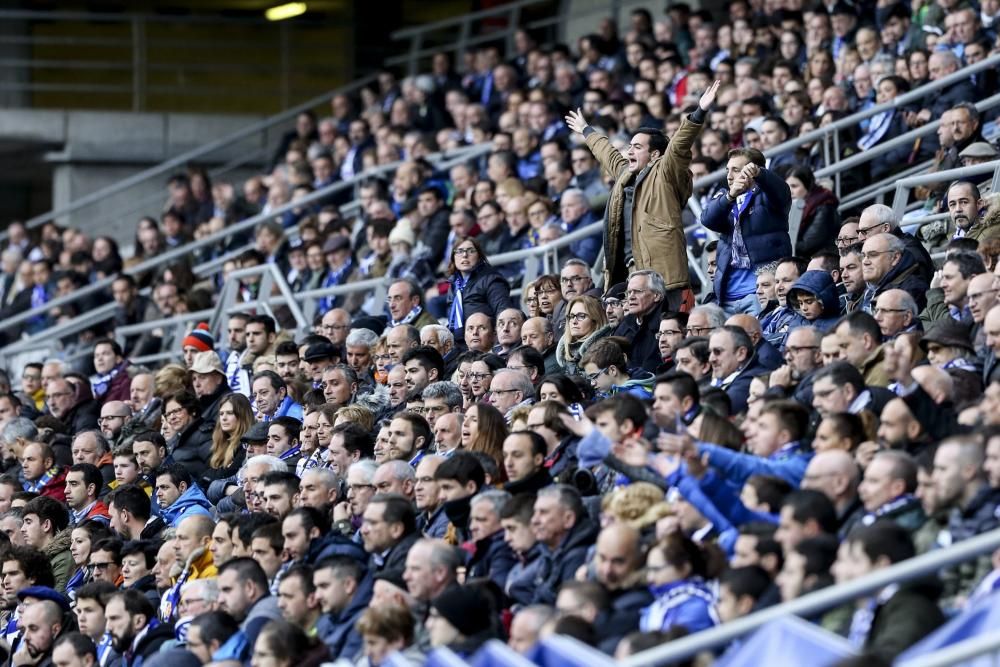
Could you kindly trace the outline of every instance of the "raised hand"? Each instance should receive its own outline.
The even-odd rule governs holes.
[[[701,97],[699,101],[699,107],[704,111],[709,111],[714,104],[716,99],[717,92],[721,84],[721,80],[716,80]]]
[[[570,111],[565,117],[566,124],[574,133],[582,134],[588,124],[585,119],[582,113],[582,110],[578,108],[576,111]]]

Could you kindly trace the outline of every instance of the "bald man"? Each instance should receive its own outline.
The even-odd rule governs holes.
[[[729,318],[725,324],[739,327],[745,331],[753,341],[758,362],[769,370],[774,370],[780,367],[784,361],[780,352],[769,342],[763,338],[760,322],[757,318],[748,314],[736,314]]]
[[[217,569],[214,563],[212,553],[209,549],[211,538],[216,524],[208,515],[194,515],[183,519],[178,525],[174,545],[174,549],[178,562],[183,563],[186,570],[190,569],[190,575],[186,578],[180,578],[188,581],[213,577],[217,577]]]
[[[642,608],[649,605],[653,598],[640,574],[642,564],[640,558],[641,550],[639,530],[625,524],[614,524],[603,529],[597,537],[593,562],[597,581],[608,591],[610,610],[606,618],[597,629],[601,647],[614,647],[621,638],[639,628],[639,613]]]
[[[967,298],[974,325],[972,335],[972,341],[977,352],[981,352],[985,346],[984,322],[986,315],[998,302],[997,296],[1000,291],[994,288],[995,274],[985,273],[974,276],[970,281],[967,290]]]
[[[62,612],[57,604],[49,600],[38,600],[26,606],[18,625],[24,629],[21,643],[12,660],[12,665],[30,665],[51,664],[52,650],[55,640],[62,630]]]
[[[852,455],[846,451],[835,449],[817,453],[809,463],[802,481],[801,488],[819,491],[828,497],[836,508],[840,527],[839,532],[841,536],[846,535],[864,513],[857,491],[860,478],[860,471]]]

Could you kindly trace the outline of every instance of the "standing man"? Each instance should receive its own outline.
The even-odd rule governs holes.
[[[611,191],[605,216],[607,223],[604,242],[605,254],[605,284],[623,283],[633,269],[653,269],[663,276],[668,291],[665,301],[669,310],[679,311],[690,286],[681,212],[693,191],[692,178],[688,166],[692,158],[691,148],[701,129],[706,114],[714,102],[720,84],[717,80],[700,99],[698,109],[684,119],[670,143],[660,130],[641,127],[632,138],[626,158],[602,135],[588,125],[580,110],[568,114],[566,122],[570,129],[583,135],[588,146],[606,172],[615,176],[616,181]]]

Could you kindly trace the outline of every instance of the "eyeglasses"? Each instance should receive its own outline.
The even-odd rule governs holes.
[[[501,394],[519,392],[519,389],[492,389],[491,387],[490,394]]]
[[[862,259],[867,260],[876,260],[879,256],[893,253],[896,251],[889,250],[884,251],[873,251],[865,252],[861,253]]]
[[[484,373],[474,373],[470,372],[465,376],[471,380],[482,380],[488,377],[492,377],[493,374],[488,372]]]
[[[34,381],[38,381],[42,380],[41,375],[27,374],[22,374],[22,380]]]
[[[95,562],[89,564],[88,567],[95,570],[105,570],[116,563],[111,562],[107,562],[99,563]]]
[[[102,416],[98,418],[98,422],[103,423],[115,419],[126,419],[128,415],[105,415],[107,416]]]
[[[513,365],[508,364],[506,368],[509,370],[513,370],[527,373],[530,367],[525,366]]]
[[[378,361],[382,361],[386,362],[391,360],[392,359],[391,355],[385,354],[377,355],[379,354],[375,355],[374,355],[373,359],[377,362]]]
[[[896,309],[890,308],[876,307],[873,311],[873,315],[886,314],[902,314],[910,311],[903,309]]]
[[[705,333],[712,331],[712,327],[706,326],[688,326],[685,330],[686,335],[691,336],[701,336]]]
[[[459,256],[470,256],[476,254],[477,250],[474,248],[459,248],[454,250],[454,255]]]
[[[545,295],[549,295],[559,293],[559,290],[554,288],[548,288],[544,289],[536,289],[536,294]]]
[[[347,489],[347,493],[357,493],[361,491],[367,490],[371,490],[375,489],[375,486],[371,484],[348,484]]]
[[[858,228],[857,232],[858,232],[859,237],[866,236],[874,230],[884,226],[883,224],[878,224],[865,228]]]
[[[593,383],[602,375],[606,373],[608,369],[603,369],[594,373],[586,374],[586,378],[589,382]]]
[[[785,351],[786,355],[796,354],[805,351],[811,351],[819,349],[818,346],[787,346],[786,344]]]
[[[631,290],[626,290],[625,295],[628,298],[641,295],[641,294],[652,290],[647,289],[629,289]]]
[[[664,331],[658,331],[654,333],[654,337],[657,341],[666,336],[675,336],[682,335],[683,332],[679,330],[668,330]]]
[[[590,280],[590,276],[572,276],[568,277],[560,277],[560,283],[564,285],[568,285],[572,283],[583,282]]]
[[[591,319],[589,315],[585,313],[575,313],[568,316],[567,319],[574,322],[581,322],[588,319]]]
[[[184,412],[186,412],[185,408],[179,407],[172,410],[170,410],[164,413],[164,416],[169,419],[179,415]]]

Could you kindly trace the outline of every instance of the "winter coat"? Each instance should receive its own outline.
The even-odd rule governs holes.
[[[389,571],[393,571],[402,572],[405,567],[405,563],[408,552],[415,542],[421,538],[419,531],[415,531],[405,536],[394,546],[389,551],[384,558],[372,553],[371,560],[371,568],[374,573]]]
[[[642,322],[639,322],[636,316],[630,314],[625,316],[614,331],[614,335],[627,338],[631,341],[631,347],[627,355],[630,365],[653,371],[662,361],[656,337],[664,307],[663,300],[648,313],[642,317]]]
[[[205,422],[214,426],[217,419],[219,409],[223,398],[232,393],[226,378],[213,394],[198,398],[200,412],[199,416]]]
[[[928,635],[944,623],[945,618],[937,602],[941,590],[935,582],[912,582],[903,585],[887,600],[876,607],[870,630],[863,646],[863,652],[876,655],[890,662],[903,651]]]
[[[785,339],[791,330],[801,326],[806,326],[811,323],[797,312],[786,306],[779,306],[766,315],[760,317],[763,338],[780,350],[784,350]]]
[[[247,616],[241,624],[240,628],[247,638],[248,644],[252,647],[261,631],[271,620],[283,620],[276,596],[268,595],[255,601],[248,611]]]
[[[840,301],[836,286],[828,272],[820,270],[811,270],[802,274],[789,290],[786,297],[789,307],[797,309],[799,296],[811,295],[823,304],[823,310],[819,317],[813,320],[806,320],[813,326],[823,332],[831,330],[840,318]]]
[[[74,564],[70,549],[72,528],[67,528],[54,535],[52,540],[43,548],[43,553],[49,560],[55,580],[55,588],[61,593],[65,592],[67,583],[74,570]]]
[[[212,506],[198,485],[192,482],[190,486],[169,506],[161,509],[161,517],[168,526],[176,528],[183,518],[196,515],[212,516]]]
[[[173,624],[157,622],[157,626],[148,629],[136,643],[133,651],[122,656],[122,667],[140,667],[158,653],[165,643],[175,639]]]
[[[802,257],[812,257],[819,251],[835,249],[834,241],[841,225],[840,216],[838,212],[838,200],[835,194],[826,188],[816,186],[807,194],[795,245],[795,255]]]
[[[558,341],[555,354],[556,360],[562,372],[568,375],[583,375],[581,360],[593,344],[613,333],[613,328],[609,323],[604,326],[595,330],[579,341],[571,342],[567,326],[567,331]]]
[[[181,464],[187,469],[193,480],[200,479],[208,469],[208,463],[211,456],[213,423],[203,419],[199,418],[193,420],[182,432],[176,435],[167,444],[168,453],[175,463]]]
[[[1000,523],[996,515],[997,508],[1000,503],[1000,490],[984,485],[966,507],[953,507],[949,513],[947,528],[938,535],[938,546],[946,547],[996,529]],[[980,580],[993,569],[989,553],[974,559],[941,571],[940,577],[944,587],[944,598],[951,598],[970,594]]]
[[[877,284],[866,286],[862,299],[861,307],[865,312],[872,313],[877,296],[891,289],[902,289],[912,296],[917,303],[919,311],[926,307],[926,293],[929,288],[928,282],[920,276],[921,268],[910,252],[903,252],[896,265],[892,266]]]
[[[350,601],[341,612],[322,615],[317,624],[318,635],[329,649],[331,660],[335,661],[340,658],[353,661],[361,651],[362,645],[362,638],[355,628],[355,624],[371,602],[374,580],[369,573],[358,583],[358,587]]]
[[[494,320],[499,313],[513,305],[510,296],[511,288],[506,278],[494,267],[482,260],[469,274],[462,295],[463,326],[470,316],[477,313],[484,313]],[[451,287],[448,299],[449,305],[449,311],[455,296],[455,288],[456,276],[450,279]],[[457,329],[453,331],[457,340],[464,340],[464,329]]]
[[[743,368],[734,379],[727,384],[719,386],[729,395],[732,415],[738,415],[746,412],[748,405],[749,388],[753,378],[768,372],[768,370],[759,364],[755,352]]]
[[[135,590],[143,594],[150,602],[154,608],[158,608],[160,603],[160,596],[156,587],[155,576],[150,574],[141,578],[131,585],[126,588]]]
[[[653,397],[653,391],[655,383],[655,377],[652,372],[638,368],[628,369],[629,379],[624,382],[620,385],[611,385],[609,392],[610,395],[616,395],[620,393],[625,393],[633,395],[642,400],[651,400]]]
[[[546,563],[545,555],[546,549],[543,544],[536,542],[525,554],[519,555],[518,560],[509,571],[503,590],[509,598],[517,604],[524,605],[530,604],[534,598],[536,581],[540,574],[542,568]]]
[[[751,269],[792,254],[792,245],[788,230],[788,218],[791,202],[790,190],[786,183],[771,170],[761,169],[751,190],[753,199],[740,216],[740,229],[742,238],[750,259]],[[717,256],[718,267],[714,280],[714,290],[721,300],[726,293],[725,287],[731,268],[733,233],[733,208],[737,202],[730,201],[726,192],[710,201],[702,212],[701,224],[720,235]]]
[[[418,529],[426,538],[443,538],[447,532],[449,521],[447,515],[443,512],[443,505],[437,508],[429,516],[425,512],[418,516]]]
[[[331,532],[311,541],[302,562],[313,566],[325,558],[336,556],[346,556],[354,559],[363,565],[367,564],[369,557],[361,545],[347,538],[335,531]]]
[[[1000,205],[995,204],[988,209],[987,213],[974,223],[966,234],[966,238],[973,238],[981,243],[990,239],[1000,237]]]
[[[75,434],[89,430],[99,430],[98,422],[101,406],[98,402],[92,399],[88,399],[79,403],[68,411],[60,420],[69,427],[70,433]]]
[[[652,604],[654,597],[647,586],[643,585],[611,592],[610,609],[600,614],[594,625],[598,636],[598,647],[604,652],[610,655],[614,653],[618,643],[623,637],[639,629],[641,610]]]
[[[630,269],[625,264],[625,187],[635,185],[631,229],[632,253],[636,270],[651,269],[661,274],[667,289],[687,288],[689,284],[687,246],[682,225],[682,213],[692,193],[692,179],[689,167],[692,156],[692,147],[702,128],[702,114],[697,112],[683,118],[680,126],[670,139],[665,155],[653,160],[637,175],[628,170],[628,161],[607,137],[588,127],[584,132],[586,143],[606,174],[611,175],[616,180],[610,192],[605,213],[605,286],[626,281]]]
[[[589,519],[585,518],[577,521],[554,551],[545,549],[542,556],[543,562],[540,567],[535,582],[535,592],[532,599],[533,603],[553,605],[560,587],[566,581],[573,579],[579,566],[585,563],[588,548],[595,542],[599,527]]]
[[[500,530],[492,535],[462,547],[471,550],[471,555],[467,563],[467,578],[489,577],[502,590],[511,570],[517,562],[516,555],[504,539],[504,531]]]

